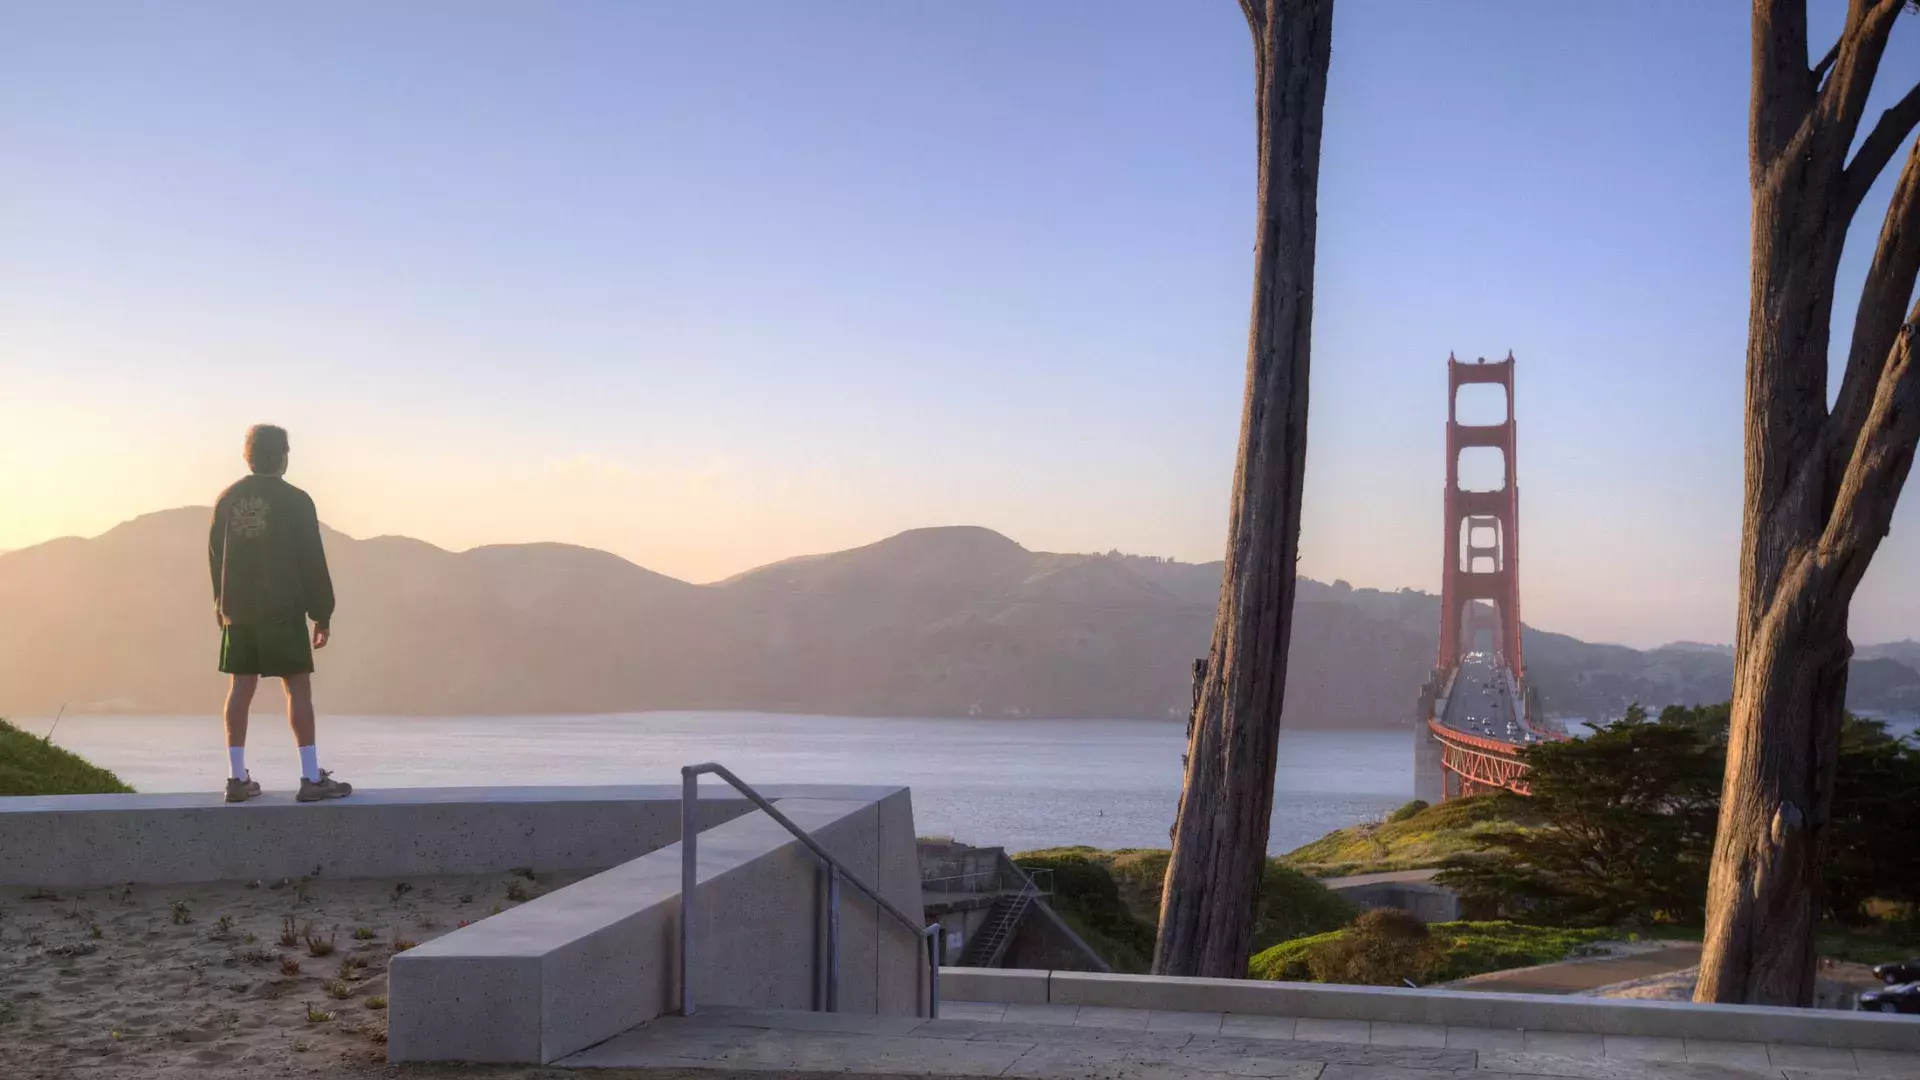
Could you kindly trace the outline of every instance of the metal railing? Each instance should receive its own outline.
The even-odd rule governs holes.
[[[838,913],[839,883],[843,877],[875,903],[877,908],[923,939],[927,971],[927,1017],[939,1017],[939,948],[942,926],[938,921],[924,927],[898,909],[756,791],[717,762],[682,767],[682,878],[680,924],[680,994],[682,1015],[695,1015],[693,984],[693,946],[697,876],[697,836],[698,776],[708,773],[719,777],[788,831],[819,860],[827,876],[826,963],[825,1012],[838,1011]]]

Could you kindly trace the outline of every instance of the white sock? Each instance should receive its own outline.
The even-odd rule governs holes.
[[[244,746],[230,746],[228,749],[230,765],[230,779],[239,780],[246,780],[248,776],[244,761]]]
[[[317,783],[321,780],[316,745],[305,745],[298,748],[301,763],[303,778],[308,781]]]

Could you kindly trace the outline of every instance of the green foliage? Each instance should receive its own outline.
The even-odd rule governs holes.
[[[1403,977],[1421,985],[1451,981],[1486,972],[1560,961],[1583,953],[1608,934],[1605,930],[1534,926],[1505,922],[1458,922],[1430,924],[1423,939],[1409,932],[1402,921],[1411,917],[1395,912],[1399,919],[1370,921],[1377,914],[1369,911],[1354,927],[1279,944],[1256,955],[1249,966],[1250,977],[1263,980],[1352,982],[1379,985],[1401,985]]]
[[[1051,907],[1117,971],[1137,973],[1150,969],[1156,930],[1155,926],[1138,918],[1121,898],[1120,889],[1110,869],[1114,854],[1089,847],[1077,846],[1030,852],[1015,856],[1014,861],[1024,868],[1053,870],[1054,895],[1050,899]]]
[[[1143,972],[1150,968],[1158,922],[1159,904],[1169,858],[1165,849],[1128,849],[1110,852],[1086,847],[1068,847],[1026,853],[1013,857],[1020,866],[1054,869],[1054,908],[1116,971]],[[1275,860],[1268,860],[1255,921],[1254,948],[1256,952],[1278,942],[1347,925],[1360,910],[1312,878]]]
[[[1534,807],[1546,824],[1541,828],[1487,836],[1493,854],[1479,859],[1451,859],[1437,881],[1458,890],[1469,909],[1497,911],[1506,916],[1573,925],[1697,923],[1704,917],[1704,896],[1725,761],[1729,705],[1668,708],[1655,721],[1639,706],[1585,739],[1537,745],[1527,751]],[[1920,802],[1920,750],[1887,735],[1883,724],[1847,716],[1843,722],[1823,888],[1823,914],[1842,923],[1865,923],[1868,900],[1912,902],[1920,896]]]
[[[1667,921],[1698,919],[1704,899],[1707,865],[1716,819],[1720,773],[1707,736],[1696,723],[1664,717],[1655,721],[1636,705],[1621,719],[1584,739],[1540,744],[1526,752],[1535,807],[1548,823],[1544,828],[1489,837],[1495,852],[1484,860],[1453,860],[1437,880],[1458,890],[1468,906],[1492,905],[1501,911],[1557,924],[1602,925],[1645,916]]]
[[[1406,981],[1419,981],[1437,964],[1441,949],[1424,923],[1404,911],[1381,909],[1363,913],[1350,929],[1308,951],[1305,958],[1314,981],[1366,985],[1398,985]]]
[[[1264,873],[1256,918],[1253,949],[1256,953],[1279,942],[1344,926],[1361,913],[1359,907],[1349,900],[1329,890],[1312,877],[1277,860],[1269,860]]]
[[[125,793],[133,790],[110,772],[94,765],[41,737],[24,731],[0,718],[0,796]]]
[[[1455,856],[1475,856],[1488,849],[1491,835],[1523,829],[1536,821],[1535,811],[1526,799],[1501,792],[1449,801],[1421,808],[1418,799],[1396,810],[1385,823],[1357,825],[1337,830],[1282,857],[1283,863],[1318,877],[1337,877],[1357,874],[1439,867]]]
[[[1835,779],[1833,814],[1823,878],[1824,906],[1829,917],[1844,924],[1864,925],[1872,921],[1866,912],[1870,900],[1920,906],[1920,748],[1888,735],[1885,724],[1847,716],[1843,724]]]
[[[1386,817],[1386,823],[1393,824],[1404,822],[1412,819],[1423,811],[1430,809],[1431,804],[1424,800],[1414,799],[1404,804]]]

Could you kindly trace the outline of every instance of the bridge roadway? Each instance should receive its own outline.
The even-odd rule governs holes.
[[[1537,740],[1511,696],[1512,684],[1507,673],[1491,653],[1472,653],[1461,659],[1443,722],[1446,726],[1472,736],[1521,747]]]
[[[1498,654],[1470,653],[1463,657],[1455,669],[1444,711],[1431,722],[1432,734],[1440,744],[1442,770],[1449,775],[1442,789],[1445,797],[1498,787],[1528,795],[1527,768],[1519,759],[1519,751],[1543,738],[1528,722],[1524,709],[1515,699],[1516,685]]]

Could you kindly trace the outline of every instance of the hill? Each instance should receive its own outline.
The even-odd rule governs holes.
[[[118,793],[133,791],[110,771],[101,768],[37,735],[22,730],[0,718],[0,796],[19,796]]]
[[[605,552],[562,544],[497,545],[453,553],[403,536],[357,539],[322,528],[341,602],[334,642],[322,656],[321,704],[330,711],[390,714],[496,714],[711,709],[878,715],[1182,718],[1190,696],[1189,663],[1207,649],[1221,566],[1125,555],[1035,552],[983,527],[917,529],[859,548],[780,561],[707,586],[678,581]],[[204,554],[208,509],[191,507],[145,515],[91,539],[66,538],[0,555],[0,708],[18,715],[71,711],[206,712],[222,692]],[[1409,589],[1390,592],[1300,580],[1285,722],[1296,728],[1404,728],[1436,648],[1438,598]],[[1633,700],[1655,705],[1726,700],[1732,675],[1727,651],[1684,643],[1644,652],[1526,629],[1529,668],[1551,711],[1588,716],[1616,714]],[[1920,708],[1920,677],[1907,658],[1919,645],[1864,648],[1848,703],[1863,709]]]

